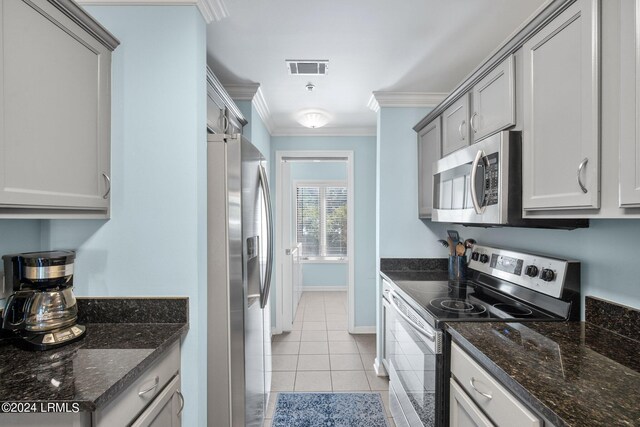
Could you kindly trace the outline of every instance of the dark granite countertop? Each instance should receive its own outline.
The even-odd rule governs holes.
[[[439,281],[448,280],[448,262],[446,258],[381,258],[380,263],[380,273],[391,281]]]
[[[81,411],[93,411],[105,405],[137,379],[140,374],[164,353],[188,331],[187,298],[169,298],[165,300],[170,309],[162,309],[165,304],[162,298],[147,299],[143,298],[121,299],[103,299],[78,299],[81,320],[87,329],[86,337],[79,341],[56,349],[45,351],[28,351],[15,346],[11,341],[0,343],[0,402],[59,402],[78,403]],[[117,319],[100,316],[102,311],[112,313],[122,307],[123,315]]]
[[[447,328],[453,339],[511,391],[528,405],[557,426],[640,426],[640,342],[622,336],[590,323],[580,322],[559,322],[514,324],[501,322],[475,323],[448,323]]]

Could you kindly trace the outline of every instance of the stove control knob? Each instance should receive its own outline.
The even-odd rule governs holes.
[[[540,277],[543,281],[550,282],[554,280],[555,278],[555,274],[553,270],[549,269],[542,269],[540,276]]]
[[[489,256],[486,254],[481,254],[479,260],[481,263],[486,264],[489,260]]]
[[[477,261],[478,261],[480,256],[479,252],[475,251],[473,251],[471,256],[472,260]]]
[[[532,278],[537,276],[539,272],[539,268],[534,265],[530,265],[526,267],[525,272],[526,275]]]

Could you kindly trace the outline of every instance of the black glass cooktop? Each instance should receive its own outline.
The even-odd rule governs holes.
[[[395,280],[394,283],[413,300],[432,315],[438,321],[486,321],[490,320],[519,321],[563,320],[551,314],[544,312],[485,286],[471,282],[423,281],[409,281]]]

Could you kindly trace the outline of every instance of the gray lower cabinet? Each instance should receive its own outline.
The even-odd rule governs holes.
[[[433,205],[433,169],[434,163],[441,158],[441,131],[440,116],[422,129],[418,134],[418,171],[419,175],[418,188],[419,214],[419,218],[431,218],[431,214]]]
[[[475,85],[472,91],[472,105],[471,116],[469,120],[472,141],[477,141],[499,131],[515,125],[516,121],[515,100],[515,63],[513,55],[510,55],[479,82]]]
[[[179,343],[175,343],[168,352],[148,368],[128,387],[104,407],[93,414],[93,427],[108,427],[121,425],[152,426],[174,427],[180,425],[180,414],[183,404],[180,392],[180,352]],[[171,419],[171,423],[161,423]]]
[[[468,124],[469,118],[469,94],[467,93],[457,100],[442,113],[442,157],[464,147],[469,145],[469,128]]]
[[[509,427],[513,426],[526,427],[543,427],[544,421],[525,406],[456,344],[452,342],[451,351],[451,366],[450,423],[451,427],[472,426],[488,426]]]
[[[118,42],[71,1],[65,0],[1,0],[0,19],[2,26],[0,43],[0,135],[0,215],[10,213],[12,209],[22,209],[24,213],[42,212],[47,209],[92,212],[105,215],[109,208],[111,183],[110,158],[110,90],[111,52]]]
[[[457,383],[454,379],[450,379],[450,397],[449,401],[450,407],[450,427],[492,427],[494,425],[484,414],[474,402]]]
[[[640,0],[633,0],[633,12],[620,18],[624,27],[629,19],[628,31],[623,27],[623,37],[621,37],[621,85],[620,90],[621,104],[620,143],[619,206],[623,208],[634,207],[640,207]],[[625,7],[632,6],[627,3]]]
[[[574,209],[594,209],[600,207],[600,116],[599,43],[599,2],[595,0],[578,0],[539,31],[523,45],[524,80],[523,85],[523,207],[524,211]]]

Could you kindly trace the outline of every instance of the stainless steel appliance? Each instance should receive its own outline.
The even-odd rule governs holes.
[[[208,426],[220,427],[237,426],[262,426],[267,405],[271,383],[271,337],[269,295],[273,257],[271,206],[266,170],[266,161],[261,152],[240,134],[230,135],[208,135],[207,171],[207,249],[208,286],[206,306],[202,306],[207,312],[207,374]]]
[[[520,132],[504,131],[488,137],[466,148],[454,152],[435,162],[433,181],[433,203],[432,220],[438,222],[484,225],[489,226],[508,226],[571,229],[581,227],[588,227],[588,220],[572,219],[527,219],[522,217],[522,153]]]
[[[446,426],[448,422],[449,368],[448,344],[443,325],[448,322],[511,321],[521,322],[578,320],[580,315],[580,266],[578,262],[484,246],[474,245],[469,267],[469,279],[465,282],[417,280],[416,273],[383,273],[384,340],[382,360],[390,376],[390,405],[396,426]]]
[[[77,317],[77,305],[73,290],[73,278],[75,254],[73,251],[50,251],[15,254],[3,256],[6,287],[11,289],[12,293],[8,296],[2,315],[2,328],[13,333],[19,338],[18,342],[30,349],[45,350],[73,342],[84,337],[85,327],[76,323]]]

